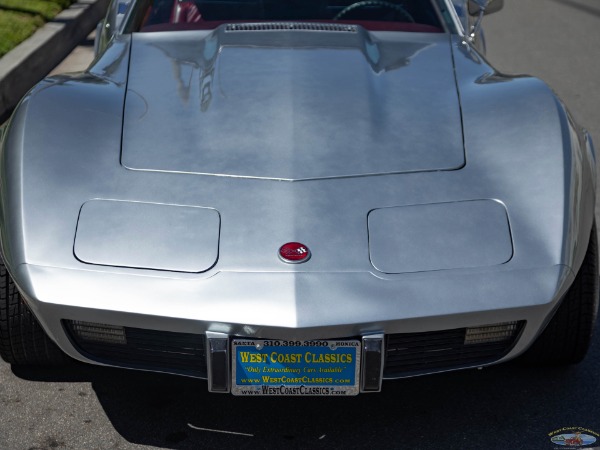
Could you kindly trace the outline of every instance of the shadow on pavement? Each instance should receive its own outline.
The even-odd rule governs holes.
[[[237,397],[207,393],[205,381],[173,376],[97,367],[76,363],[68,370],[12,370],[18,377],[32,381],[90,382],[108,418],[118,433],[130,443],[177,449],[208,448],[298,448],[317,447],[340,448],[404,448],[417,449],[446,448],[450,449],[469,448],[552,449],[548,434],[563,427],[579,426],[600,432],[600,379],[599,375],[600,347],[597,334],[595,342],[583,363],[575,367],[535,369],[510,364],[479,370],[470,370],[395,381],[385,382],[381,393],[347,398],[306,397],[302,398]]]
[[[591,6],[587,4],[582,4],[577,2],[573,0],[553,0],[556,2],[573,8],[595,16],[600,17],[600,8],[596,8]]]

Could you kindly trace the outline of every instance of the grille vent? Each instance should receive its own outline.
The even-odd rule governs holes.
[[[236,32],[241,31],[245,32],[250,31],[288,31],[292,30],[297,31],[320,31],[357,33],[357,26],[353,25],[324,23],[312,23],[290,22],[275,22],[273,23],[251,23],[227,24],[225,30],[227,32]]]
[[[480,365],[497,361],[507,354],[512,349],[520,335],[525,323],[521,321],[474,329],[465,328],[430,332],[395,334],[388,335],[384,374],[384,378],[398,378]],[[499,328],[504,330],[498,333]]]
[[[80,353],[93,360],[117,366],[159,371],[205,378],[207,373],[204,335],[124,327],[102,324],[65,320],[63,322],[71,340]],[[466,328],[428,332],[392,334],[386,336],[387,343],[385,357],[384,378],[398,378],[474,366],[494,362],[506,355],[514,346],[524,328],[525,322],[521,321],[474,328]]]
[[[116,327],[111,325],[65,320],[63,322],[74,345],[82,354],[90,359],[116,366],[166,372],[203,378],[206,378],[205,336],[203,335],[134,328],[130,327]],[[117,334],[116,329],[121,329]]]

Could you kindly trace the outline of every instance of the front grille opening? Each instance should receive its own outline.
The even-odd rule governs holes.
[[[471,367],[496,361],[505,356],[515,345],[525,325],[525,321],[494,324],[480,327],[454,329],[429,332],[393,334],[387,336],[386,357],[384,369],[384,378],[395,378],[411,376],[466,367]]]
[[[93,342],[119,344],[126,345],[127,343],[124,327],[80,321],[71,321],[72,328],[76,335],[84,341]]]
[[[205,335],[144,329],[81,321],[63,320],[63,324],[72,343],[83,356],[98,362],[120,367],[157,371],[203,378],[207,377]],[[525,325],[525,321],[502,323],[476,327],[416,333],[403,333],[387,335],[384,372],[384,378],[400,378],[491,363],[504,357],[515,345]]]
[[[357,33],[357,25],[318,23],[302,22],[269,22],[265,23],[249,23],[227,24],[224,32],[249,31],[320,31]]]
[[[206,378],[205,335],[154,330],[79,321],[63,320],[63,324],[72,343],[83,356],[95,361],[115,366],[164,372]]]
[[[517,331],[518,326],[518,322],[509,322],[488,326],[471,328],[467,328],[464,341],[465,345],[469,345],[499,342],[510,340],[514,336]]]

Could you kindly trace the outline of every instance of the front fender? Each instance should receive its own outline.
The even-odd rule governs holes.
[[[594,217],[595,201],[595,167],[593,145],[589,136],[573,120],[566,107],[549,87],[541,80],[527,76],[509,76],[499,73],[472,47],[456,40],[454,46],[455,64],[462,111],[467,166],[475,160],[488,183],[501,184],[511,200],[507,206],[514,233],[526,238],[520,249],[515,247],[515,252],[546,255],[550,252],[556,263],[567,265],[577,272],[584,258]]]
[[[73,231],[49,227],[39,206],[56,204],[55,192],[67,196],[71,195],[70,187],[64,184],[65,174],[76,174],[80,177],[86,177],[86,171],[95,170],[97,160],[104,158],[119,159],[123,108],[126,82],[129,48],[129,37],[124,37],[115,41],[87,72],[52,77],[45,79],[31,89],[16,108],[6,128],[0,158],[0,243],[6,267],[13,273],[18,265],[31,262],[32,256],[27,249],[36,248],[38,252],[48,251],[49,246],[44,241],[62,239],[72,244]],[[89,164],[74,164],[73,154],[85,154]],[[37,232],[28,232],[24,223],[33,224]],[[71,222],[76,223],[76,215]]]

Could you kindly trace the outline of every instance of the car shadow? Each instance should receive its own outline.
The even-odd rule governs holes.
[[[600,18],[600,9],[596,7],[590,6],[584,3],[580,3],[572,0],[554,0],[554,1],[563,5],[569,6],[573,8],[595,16]]]
[[[513,449],[554,448],[547,434],[564,427],[579,426],[600,432],[600,380],[599,374],[600,347],[597,335],[584,363],[566,368],[528,368],[513,364],[385,382],[381,393],[347,398],[313,397],[256,397],[252,398],[208,393],[205,381],[181,377],[98,367],[77,363],[67,371],[60,369],[47,370],[14,368],[13,373],[21,378],[34,381],[89,382],[114,429],[130,443],[175,449],[210,448],[319,448],[402,448],[419,449],[442,448],[509,448]]]

